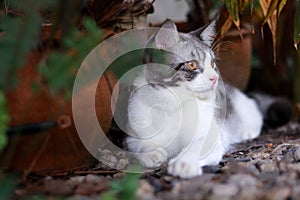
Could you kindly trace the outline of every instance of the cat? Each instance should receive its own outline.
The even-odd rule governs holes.
[[[167,166],[167,172],[171,175],[183,178],[189,178],[203,174],[202,167],[208,165],[217,165],[221,160],[223,155],[233,144],[259,136],[263,125],[264,118],[255,100],[247,96],[235,87],[222,82],[221,78],[216,65],[216,58],[212,49],[215,33],[215,22],[190,33],[180,33],[172,20],[166,20],[158,31],[149,39],[149,47],[145,51],[145,67],[143,71],[134,81],[132,85],[133,89],[130,95],[128,103],[128,128],[131,136],[126,138],[125,143],[129,150],[136,153],[136,157],[143,166],[150,169],[155,169]],[[163,57],[164,61],[163,65],[157,64],[160,59],[159,57]]]

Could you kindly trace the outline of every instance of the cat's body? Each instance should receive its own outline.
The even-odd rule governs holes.
[[[128,113],[128,124],[133,136],[126,139],[126,143],[130,151],[135,152],[141,164],[147,168],[154,169],[168,164],[168,174],[187,178],[202,174],[202,166],[218,164],[226,151],[232,144],[257,137],[260,133],[263,123],[263,117],[255,102],[237,89],[231,86],[222,83],[216,68],[214,54],[211,48],[214,32],[214,23],[204,29],[187,34],[178,33],[173,22],[167,21],[152,39],[152,47],[160,49],[164,49],[173,52],[166,57],[166,65],[170,67],[162,73],[160,65],[148,63],[143,73],[133,83],[134,89],[129,98]],[[148,60],[155,63],[153,55],[148,56]]]

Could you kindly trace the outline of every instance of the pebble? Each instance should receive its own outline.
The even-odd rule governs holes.
[[[292,189],[291,193],[292,191],[291,198],[294,199],[299,199],[300,197],[300,185],[295,185]]]
[[[88,174],[85,179],[85,181],[90,182],[95,182],[96,183],[102,180],[103,178],[104,177],[92,174]]]
[[[84,176],[76,176],[72,177],[66,181],[67,183],[72,184],[76,186],[80,184],[84,181],[86,177]]]
[[[297,147],[297,148],[294,153],[294,158],[296,162],[299,162],[300,160],[300,147]]]
[[[258,183],[257,179],[250,175],[244,174],[235,174],[230,177],[229,178],[228,183],[229,183],[233,184],[242,188],[255,187],[259,184]]]
[[[218,184],[212,187],[212,197],[211,195],[210,199],[232,199],[233,196],[237,194],[238,194],[239,190],[237,186],[233,184]]]
[[[273,172],[279,173],[279,170],[276,162],[265,162],[261,164],[260,165],[259,167],[262,173],[275,173]]]
[[[280,170],[285,172],[289,172],[293,171],[291,172],[296,172],[300,173],[300,164],[298,163],[290,163],[280,162],[279,166]]]
[[[136,190],[136,195],[137,199],[146,200],[151,200],[155,199],[154,193],[154,189],[147,181],[143,180],[142,179],[139,183],[139,187],[137,191]]]
[[[270,189],[271,190],[266,191],[265,199],[270,200],[285,200],[289,198],[291,194],[291,189],[288,187],[274,187]]]
[[[254,187],[250,187],[248,188],[244,188],[237,197],[236,199],[239,200],[256,200],[260,199],[264,200],[263,195],[262,191],[261,191]]]

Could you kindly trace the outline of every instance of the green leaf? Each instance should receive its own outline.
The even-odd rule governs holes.
[[[295,20],[294,29],[295,27],[294,32],[294,43],[296,50],[300,41],[300,0],[296,0],[296,7]]]
[[[7,125],[9,121],[9,119],[6,107],[6,103],[4,94],[0,91],[0,152],[1,152],[7,143],[7,139],[6,135]]]
[[[100,38],[103,36],[103,32],[97,26],[95,22],[91,19],[85,19],[83,22],[86,32],[84,33],[76,28],[73,29],[68,37],[66,37],[63,41],[64,50],[60,51],[52,52],[48,57],[46,62],[39,65],[39,71],[45,78],[50,87],[51,91],[55,94],[60,92],[64,92],[66,97],[70,96],[74,82],[75,76],[77,71],[84,59],[93,48],[100,42]]]
[[[16,185],[16,181],[15,177],[7,175],[1,175],[0,173],[0,199],[11,199],[13,195],[14,189]]]
[[[240,27],[239,10],[239,1],[237,0],[225,0],[225,5],[229,13],[229,14],[233,21],[236,27],[238,28]]]
[[[100,196],[100,199],[109,200],[117,200],[115,199],[122,200],[132,200],[136,199],[135,195],[138,188],[139,179],[141,175],[142,174],[136,173],[126,173],[122,180],[116,180],[112,182],[110,190],[104,193]]]

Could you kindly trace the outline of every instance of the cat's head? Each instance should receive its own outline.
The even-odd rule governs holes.
[[[168,19],[162,26],[152,39],[152,46],[157,49],[162,49],[173,53],[166,56],[166,64],[175,72],[161,78],[163,83],[164,84],[175,87],[182,86],[191,91],[200,98],[207,98],[213,93],[217,86],[219,78],[219,74],[216,70],[215,56],[211,48],[214,39],[215,31],[215,22],[213,22],[207,26],[191,32],[189,33],[182,33],[178,32],[175,23]],[[156,59],[151,58],[150,62]],[[153,72],[151,76],[153,77]]]

